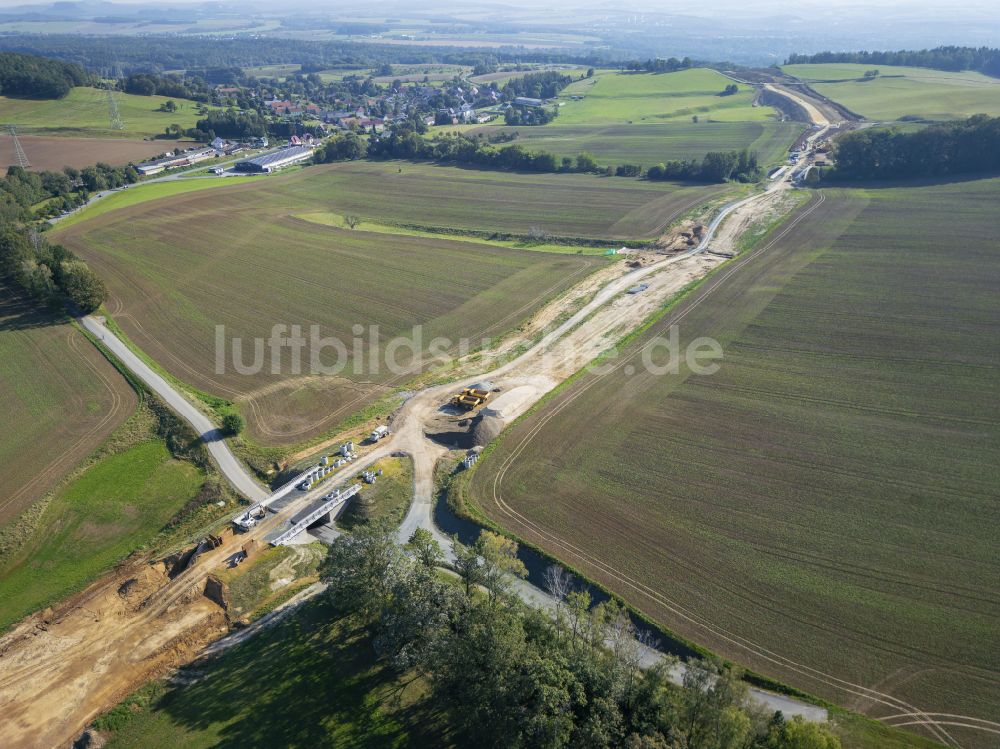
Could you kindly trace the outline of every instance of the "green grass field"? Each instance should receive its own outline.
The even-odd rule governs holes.
[[[161,682],[148,685],[98,721],[99,728],[114,730],[108,749],[157,746],[163,749],[207,749],[211,747],[281,747],[315,749],[324,747],[395,748],[450,745],[443,718],[426,699],[427,684],[410,673],[399,676],[377,661],[370,636],[351,619],[340,618],[327,602],[316,599],[281,623],[211,660],[197,662],[181,672],[200,677],[188,686],[169,686]]]
[[[535,226],[553,233],[575,231],[615,237],[650,231],[725,187],[689,188],[580,175],[519,175],[397,163],[357,162],[144,201],[141,190],[173,191],[173,183],[131,189],[116,197],[125,207],[106,211],[97,203],[92,218],[56,230],[55,237],[85,257],[105,280],[113,294],[106,307],[131,340],[171,374],[202,391],[237,402],[246,414],[253,439],[271,445],[295,445],[327,430],[411,377],[408,373],[394,374],[380,359],[377,373],[361,362],[395,336],[420,331],[424,348],[437,335],[478,348],[482,339],[514,329],[543,303],[606,262],[591,256],[519,249],[477,241],[353,230],[295,218],[324,209],[407,222],[485,231],[530,232]],[[360,357],[340,358],[348,366],[336,376],[311,376],[308,349],[296,374],[288,355],[281,361],[278,374],[271,374],[270,357],[260,374],[240,375],[232,364],[234,337],[244,342],[243,361],[252,363],[254,338],[268,338],[274,324],[299,325],[307,337],[312,323],[353,350],[353,325],[365,325]],[[225,374],[214,375],[216,325],[225,325]],[[335,349],[327,347],[321,361],[327,367],[337,360]],[[373,341],[369,325],[379,325],[379,342]],[[410,363],[406,348],[397,361]]]
[[[996,553],[1000,476],[1000,310],[995,303],[1000,274],[995,215],[1000,179],[916,187],[831,191],[814,213],[723,281],[725,266],[627,348],[610,375],[583,375],[514,427],[479,466],[464,494],[493,519],[599,580],[657,621],[712,650],[799,688],[875,715],[912,711],[862,699],[851,683],[873,688],[927,711],[991,718],[1000,699],[1000,560]],[[712,336],[725,350],[720,370],[712,376],[655,374],[642,365],[642,350],[654,365],[665,364],[666,349],[649,345],[679,318],[681,349],[697,336]],[[948,728],[965,747],[993,746],[987,733]]]
[[[0,528],[50,490],[134,411],[137,401],[133,389],[89,341],[60,315],[37,311],[34,303],[17,295],[12,287],[0,283],[0,389],[2,393],[3,427],[0,431]]]
[[[98,575],[151,539],[184,504],[196,495],[203,482],[203,473],[192,464],[172,458],[164,443],[150,432],[148,424],[136,423],[122,429],[138,433],[118,437],[123,443],[133,442],[116,450],[114,444],[98,459],[57,491],[40,518],[37,529],[22,547],[0,559],[0,629],[45,605],[52,603],[81,588]]]
[[[401,523],[405,516],[413,496],[413,477],[412,460],[408,457],[389,457],[379,461],[371,470],[382,469],[383,475],[379,477],[373,485],[364,484],[360,497],[352,500],[349,506],[337,520],[338,525],[348,529],[360,524],[388,517],[395,523]]]
[[[976,114],[1000,115],[1000,80],[970,71],[959,73],[920,68],[850,64],[823,64],[819,65],[785,65],[783,71],[804,81],[821,94],[872,120],[893,121],[904,117],[931,120],[944,120],[964,118]],[[864,80],[864,73],[869,69],[879,69],[879,78]]]
[[[774,118],[774,111],[769,107],[752,107],[754,95],[752,87],[739,84],[739,93],[729,96],[718,95],[733,81],[713,70],[697,68],[670,73],[621,73],[613,71],[600,71],[592,78],[574,82],[561,91],[560,100],[565,102],[556,121],[558,125],[587,125],[631,123],[646,124],[673,122],[690,122],[695,115],[701,120],[722,122],[765,121]],[[584,96],[582,100],[571,100],[572,95]]]
[[[109,109],[106,92],[95,88],[76,87],[65,98],[56,100],[40,100],[0,97],[0,109],[6,122],[15,123],[22,132],[43,135],[60,135],[114,137],[130,137],[162,134],[168,125],[177,124],[186,129],[194,126],[198,117],[195,103],[184,99],[173,99],[179,108],[173,113],[155,111],[169,98],[160,96],[141,96],[117,92],[115,96],[124,126],[124,130],[111,130],[109,122]]]
[[[516,142],[529,150],[544,150],[561,156],[575,156],[583,152],[592,154],[601,165],[631,163],[647,167],[671,160],[701,159],[706,152],[749,149],[757,152],[762,164],[774,164],[784,161],[789,148],[804,129],[800,124],[781,122],[719,122],[618,125],[562,125],[559,119],[556,124],[534,127],[484,126],[474,131],[489,135],[498,132],[518,132]]]

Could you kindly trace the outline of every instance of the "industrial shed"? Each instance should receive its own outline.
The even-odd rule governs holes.
[[[291,146],[269,154],[246,160],[237,162],[234,167],[236,172],[257,173],[269,173],[290,165],[304,161],[312,157],[313,152],[311,148],[303,146]]]

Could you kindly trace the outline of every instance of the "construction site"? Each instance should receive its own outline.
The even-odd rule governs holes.
[[[223,443],[212,441],[213,455],[233,482],[236,473],[250,501],[235,515],[191,547],[154,560],[136,555],[90,588],[56,606],[31,616],[0,640],[5,669],[0,677],[0,700],[10,725],[4,736],[10,747],[62,745],[139,685],[189,661],[235,625],[226,577],[233,569],[247,569],[270,554],[319,541],[329,543],[340,535],[336,522],[375,482],[384,482],[380,461],[402,455],[412,461],[412,485],[398,538],[405,543],[417,528],[425,528],[445,547],[448,541],[435,524],[435,469],[443,455],[457,452],[460,471],[476,465],[483,448],[555,387],[606,352],[694,281],[703,277],[737,251],[736,240],[746,230],[795,206],[785,179],[777,179],[762,193],[721,207],[709,206],[700,214],[667,229],[654,247],[620,252],[623,257],[566,290],[539,309],[530,320],[490,349],[457,361],[446,383],[414,389],[383,423],[368,423],[362,433],[310,458],[274,491],[261,488]],[[155,374],[142,375],[142,363],[105,326],[88,319],[88,324],[144,381],[155,383]]]

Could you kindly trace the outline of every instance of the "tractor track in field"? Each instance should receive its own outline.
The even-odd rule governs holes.
[[[84,364],[101,383],[110,395],[110,402],[108,408],[99,421],[68,445],[62,446],[59,455],[53,461],[36,473],[32,480],[23,485],[0,504],[0,512],[15,503],[34,487],[53,482],[53,478],[62,475],[81,459],[80,447],[104,430],[106,426],[117,419],[125,407],[125,398],[120,394],[111,377],[100,369],[99,365],[90,360],[87,354],[79,349],[79,338],[81,334],[71,327],[66,333],[67,347],[82,360]]]
[[[899,698],[837,677],[789,659],[735,633],[713,625],[676,602],[561,537],[543,528],[512,508],[503,498],[502,484],[507,472],[546,424],[602,378],[627,366],[644,352],[645,346],[621,359],[610,369],[595,375],[592,380],[553,408],[520,440],[500,467],[494,479],[492,491],[493,500],[501,513],[576,559],[587,563],[611,578],[655,602],[704,631],[755,656],[862,699],[894,709],[903,709],[916,718],[915,723],[927,728],[937,739],[950,746],[960,747],[959,743],[940,725],[946,725]],[[733,263],[704,287],[698,297],[669,319],[670,324],[676,324],[702,303],[730,276],[765,253],[823,204],[826,195],[820,193],[819,198],[791,222],[764,247]]]

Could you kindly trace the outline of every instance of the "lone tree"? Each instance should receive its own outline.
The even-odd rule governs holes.
[[[103,282],[83,261],[72,260],[63,262],[60,267],[61,285],[71,302],[77,306],[83,313],[89,314],[99,308],[107,296],[107,290]]]
[[[245,427],[245,422],[243,417],[238,413],[228,413],[224,416],[222,421],[223,431],[228,434],[235,436],[241,433]]]

